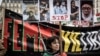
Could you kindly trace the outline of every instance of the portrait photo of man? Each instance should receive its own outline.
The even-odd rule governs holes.
[[[89,24],[85,24],[89,26],[92,25],[93,21],[93,1],[81,1],[81,21],[82,19],[83,23],[87,23],[86,22]]]
[[[39,21],[41,19],[39,19],[38,6],[38,0],[34,2],[33,0],[33,2],[29,1],[26,2],[25,0],[22,5],[23,13],[23,20],[26,21]]]
[[[93,17],[92,18],[93,14],[93,6],[92,1],[83,1],[81,5],[82,13],[82,20],[91,21]]]

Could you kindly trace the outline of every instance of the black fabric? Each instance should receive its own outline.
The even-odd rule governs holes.
[[[78,9],[78,7],[76,5],[75,8],[72,8],[71,6],[71,13],[73,13],[77,11]]]

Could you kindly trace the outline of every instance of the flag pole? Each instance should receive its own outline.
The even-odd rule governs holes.
[[[5,16],[5,8],[1,6],[0,8],[1,10],[2,15],[1,16],[1,21],[2,29],[0,29],[1,31],[0,35],[1,33],[1,38],[0,39],[4,40],[3,39],[4,35],[4,28]]]
[[[60,52],[61,56],[62,56],[62,38],[61,29],[62,31],[61,21],[59,21],[59,32],[60,36],[59,40],[60,42]]]
[[[40,26],[39,22],[40,23],[39,21],[38,24],[38,39],[42,42],[44,49],[45,52],[47,50],[45,44],[41,35]]]

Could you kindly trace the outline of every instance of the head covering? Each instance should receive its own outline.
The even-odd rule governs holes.
[[[93,1],[81,1],[81,6],[85,5],[83,4],[88,4],[92,6],[93,8]]]

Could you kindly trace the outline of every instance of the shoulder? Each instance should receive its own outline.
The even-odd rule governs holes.
[[[60,55],[64,56],[67,56],[67,53],[64,52]]]
[[[46,52],[42,55],[45,56],[52,56],[50,53]]]
[[[43,56],[46,56],[47,54],[48,53],[44,53]]]

